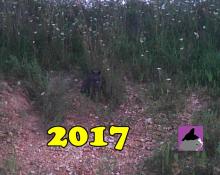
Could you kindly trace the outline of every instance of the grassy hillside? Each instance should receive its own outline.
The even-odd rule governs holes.
[[[207,129],[206,139],[208,143],[205,153],[189,155],[196,165],[188,171],[198,175],[200,171],[212,174],[219,161],[220,149],[219,126],[220,104],[219,97],[220,91],[220,0],[207,0],[200,3],[178,0],[174,2],[158,0],[148,3],[137,0],[117,1],[92,1],[88,4],[84,4],[83,1],[59,2],[34,1],[0,0],[0,73],[7,77],[14,77],[24,80],[26,86],[34,98],[38,99],[43,107],[47,106],[49,98],[41,98],[41,93],[50,91],[49,75],[51,71],[79,71],[81,76],[89,70],[96,68],[101,70],[106,82],[106,90],[112,106],[116,106],[123,98],[124,79],[125,77],[137,83],[147,83],[154,100],[161,100],[161,97],[176,96],[179,89],[194,89],[205,88],[207,93],[212,99],[208,107],[201,112],[194,123],[202,123]],[[168,142],[166,147],[161,150],[150,165],[159,164],[158,174],[168,174],[172,172],[172,166],[183,169],[177,162],[189,156],[180,156],[173,151]],[[140,168],[140,172],[144,174],[144,168],[147,163]],[[50,115],[49,109],[43,109]],[[61,89],[59,96],[63,98]],[[182,174],[189,172],[181,170]],[[50,97],[54,96],[51,91]]]

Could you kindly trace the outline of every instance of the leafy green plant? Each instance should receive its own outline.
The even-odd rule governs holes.
[[[13,154],[9,156],[5,161],[4,159],[4,172],[6,172],[12,175],[16,175],[19,167],[18,166],[15,152],[13,152]]]
[[[102,156],[98,165],[98,169],[96,170],[96,174],[100,175],[109,174],[110,174],[116,170],[117,160],[112,156],[108,155],[104,155],[103,158]]]
[[[63,121],[66,114],[67,109],[69,109],[70,105],[70,101],[68,101],[68,97],[67,99],[65,95],[66,90],[68,87],[68,85],[66,81],[62,76],[60,73],[57,77],[50,77],[49,81],[48,79],[48,84],[45,90],[46,91],[41,92],[40,96],[38,99],[38,103],[42,112],[44,116],[44,122],[46,126],[50,125],[61,124]]]

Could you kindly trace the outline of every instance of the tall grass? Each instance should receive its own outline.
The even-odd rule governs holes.
[[[27,82],[28,87],[38,93],[46,92],[42,99],[42,107],[48,117],[54,114],[59,115],[58,122],[62,121],[62,112],[66,106],[60,106],[60,100],[64,98],[64,89],[60,84],[60,90],[49,88],[47,80],[47,71],[63,69],[71,70],[79,66],[84,73],[93,67],[101,69],[106,80],[106,94],[111,100],[113,105],[119,103],[122,98],[123,90],[123,75],[136,81],[151,82],[154,98],[167,94],[170,86],[166,81],[167,77],[172,80],[172,88],[176,81],[185,86],[207,86],[215,96],[220,90],[220,5],[220,0],[208,0],[200,2],[177,0],[175,2],[159,0],[148,3],[139,0],[115,1],[92,1],[87,4],[83,1],[35,1],[25,0],[21,1],[13,0],[0,0],[0,72],[24,78]],[[171,152],[171,148],[168,144],[158,159],[162,169],[157,169],[159,174],[171,173],[173,169],[181,168],[177,161],[179,157]],[[207,137],[209,143],[213,143],[203,157],[206,167],[210,167],[207,162],[217,160],[219,154],[212,159],[213,154],[219,152],[219,145],[211,135]],[[208,119],[206,125],[211,127],[209,133],[217,134],[216,125]],[[159,67],[163,72],[163,81],[158,73]],[[193,169],[188,172],[197,172],[195,163]],[[219,121],[216,115],[213,121]],[[55,93],[57,98],[51,99]],[[196,154],[192,159],[197,160]],[[54,105],[48,108],[47,104]]]
[[[22,65],[26,62],[36,62],[42,70],[55,69],[71,69],[75,66],[79,66],[85,71],[93,66],[105,69],[112,67],[129,72],[135,80],[144,81],[153,79],[155,68],[161,67],[166,71],[168,75],[181,81],[187,85],[200,85],[212,87],[219,87],[219,53],[220,43],[219,39],[220,27],[220,6],[218,1],[216,0],[193,4],[192,2],[179,1],[175,3],[171,3],[160,1],[150,4],[139,1],[129,0],[124,4],[111,1],[91,1],[89,6],[85,6],[74,1],[68,3],[39,1],[21,1],[12,0],[8,1],[0,1],[0,7],[2,10],[0,14],[0,21],[1,25],[0,30],[0,68],[5,72],[21,73],[23,69]]]

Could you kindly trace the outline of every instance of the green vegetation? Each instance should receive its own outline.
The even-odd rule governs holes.
[[[180,3],[168,3],[162,4],[162,1],[149,5],[143,2],[131,0],[124,5],[120,3],[92,1],[92,6],[86,8],[82,4],[70,3],[62,3],[58,4],[39,1],[26,1],[18,2],[14,0],[0,2],[1,11],[0,50],[0,66],[2,71],[6,73],[38,80],[46,71],[54,69],[64,69],[71,70],[78,66],[84,71],[96,67],[100,68],[105,72],[116,72],[120,70],[130,76],[139,81],[146,81],[154,79],[156,68],[160,67],[168,77],[173,80],[177,79],[187,86],[192,85],[201,85],[215,88],[219,87],[219,75],[220,57],[219,50],[220,46],[219,35],[220,31],[219,2],[213,0],[209,2],[199,3],[195,6],[191,3],[184,2]]]
[[[178,0],[174,3],[158,0],[150,4],[137,0],[129,0],[124,4],[120,1],[92,1],[87,7],[78,1],[73,1],[69,3],[55,3],[43,1],[34,1],[0,0],[0,70],[4,75],[15,76],[23,79],[28,90],[33,98],[38,99],[45,114],[45,121],[52,120],[51,116],[58,116],[57,122],[61,122],[66,105],[62,103],[65,90],[62,82],[52,87],[47,74],[52,70],[65,70],[69,71],[80,68],[84,73],[93,68],[101,69],[106,80],[106,95],[110,100],[112,106],[119,104],[123,98],[124,86],[124,76],[135,81],[148,83],[152,93],[152,99],[157,100],[164,96],[164,102],[170,104],[167,108],[177,105],[170,98],[178,96],[177,87],[187,88],[192,87],[206,87],[209,93],[214,97],[218,96],[220,91],[220,0],[209,0],[199,3]],[[211,175],[220,159],[220,139],[215,137],[220,135],[219,130],[219,105],[219,100],[215,98],[216,102],[211,104],[211,107],[195,118],[205,126],[206,133],[205,138],[207,146],[206,151],[202,153],[196,153],[191,155],[178,153],[173,150],[170,143],[166,144],[150,162],[150,166],[155,166],[156,174],[170,174],[178,171],[184,174],[200,174],[200,172]],[[6,164],[13,169],[17,169],[13,161]],[[145,174],[145,168],[140,171]],[[142,166],[146,168],[148,162]],[[183,169],[189,165],[188,169]]]
[[[177,144],[177,140],[176,136],[172,138],[172,140],[162,145],[159,149],[155,151],[155,156],[151,158],[146,158],[143,162],[138,165],[139,169],[139,174],[145,174],[151,172],[159,175],[164,174],[179,174],[183,175],[192,174],[198,175],[203,174],[219,174],[219,170],[220,150],[219,152],[220,144],[220,132],[219,128],[220,124],[219,113],[220,108],[219,107],[219,102],[212,102],[208,107],[199,112],[195,113],[193,117],[194,119],[193,123],[196,125],[200,125],[204,126],[204,131],[205,135],[204,137],[205,151],[201,152],[178,152],[176,149]]]
[[[5,172],[6,170],[9,174],[14,175],[16,175],[18,172],[19,166],[18,168],[17,161],[15,150],[13,150],[12,154],[5,160],[4,161],[4,167],[2,168],[0,168],[0,173],[2,173],[2,175],[3,175],[7,174]]]
[[[98,175],[111,174],[111,173],[116,171],[117,159],[113,156],[107,155],[103,155],[103,157],[101,157],[98,168],[97,167],[96,174]]]
[[[48,76],[48,80],[46,88],[46,90],[41,93],[37,99],[39,99],[38,103],[39,103],[41,111],[42,111],[45,116],[43,121],[46,127],[47,126],[52,126],[61,124],[64,120],[65,112],[69,110],[70,108],[70,100],[65,96],[68,88],[68,82],[66,82],[62,73],[60,73],[51,79],[52,75]]]

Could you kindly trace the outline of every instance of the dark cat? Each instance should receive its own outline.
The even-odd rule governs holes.
[[[80,92],[83,93],[84,93],[88,96],[89,96],[93,99],[95,97],[99,97],[101,95],[101,91],[103,83],[103,80],[101,75],[101,71],[99,70],[92,70],[87,76],[84,80],[82,84]]]

